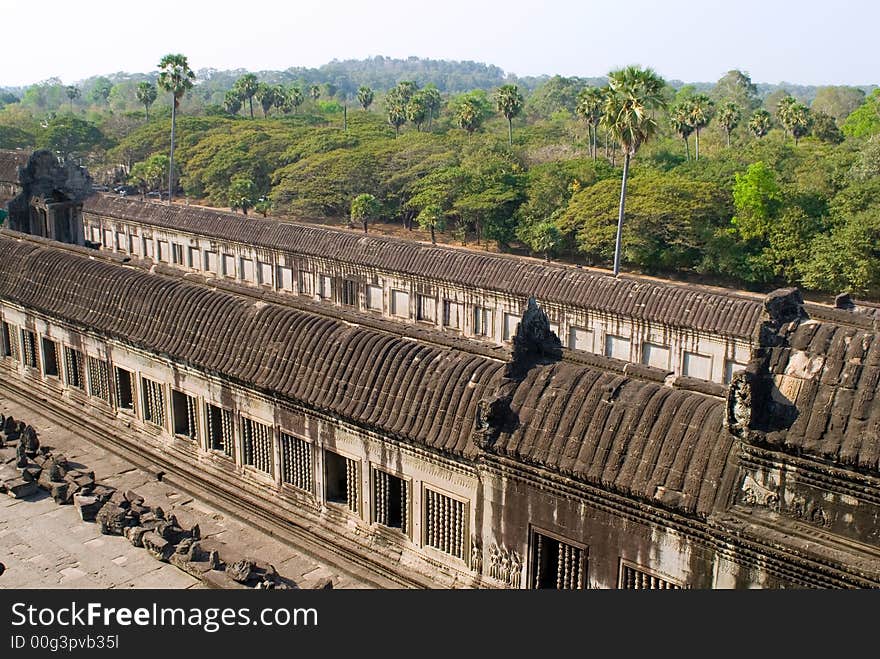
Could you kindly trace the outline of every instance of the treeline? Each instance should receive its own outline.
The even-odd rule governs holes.
[[[849,87],[819,87],[810,102],[786,93],[761,94],[746,74],[733,70],[711,87],[658,85],[656,105],[648,115],[655,125],[634,148],[607,118],[611,93],[603,79],[551,77],[530,90],[501,79],[491,88],[449,94],[436,85],[405,79],[384,90],[364,84],[343,96],[332,81],[310,84],[264,80],[246,73],[226,80],[220,104],[195,115],[187,110],[187,97],[198,92],[199,81],[181,97],[175,167],[180,193],[209,204],[259,212],[357,223],[367,230],[371,221],[398,222],[458,241],[494,241],[503,249],[524,247],[536,255],[607,266],[613,262],[624,156],[631,153],[621,254],[624,267],[650,273],[690,272],[758,290],[785,285],[878,297],[880,285],[880,93]],[[135,113],[104,110],[72,111],[43,115],[14,102],[0,111],[0,147],[41,146],[85,158],[96,172],[122,164],[131,183],[146,193],[160,190],[167,183],[170,101],[150,80],[131,80],[141,109]]]

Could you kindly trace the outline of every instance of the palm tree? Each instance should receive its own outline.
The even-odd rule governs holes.
[[[358,102],[362,106],[364,111],[367,111],[374,99],[374,92],[369,86],[363,85],[358,88],[357,93]]]
[[[780,100],[776,109],[776,118],[782,126],[786,136],[788,135],[789,131],[791,108],[797,104],[797,100],[793,96],[789,95]]]
[[[237,115],[241,108],[242,104],[242,99],[238,91],[234,88],[227,91],[224,98],[224,107],[226,111],[233,115]]]
[[[235,83],[233,87],[242,99],[249,102],[250,117],[254,119],[253,103],[253,99],[259,89],[259,83],[255,75],[249,73],[239,78]]]
[[[149,108],[155,101],[157,97],[157,90],[155,86],[148,82],[142,82],[137,85],[136,92],[136,96],[139,103],[145,107],[145,116],[146,120],[149,120]]]
[[[512,146],[512,119],[520,114],[524,105],[524,100],[516,85],[507,84],[500,87],[496,92],[495,96],[496,108],[508,121],[508,128],[509,146]]]
[[[795,139],[795,145],[797,146],[800,139],[808,134],[812,123],[812,119],[808,107],[801,103],[797,102],[790,105],[786,114],[786,127]]]
[[[297,109],[303,102],[304,98],[302,90],[297,86],[293,86],[288,89],[287,94],[288,102],[295,114]]]
[[[741,118],[741,110],[734,102],[727,102],[720,107],[718,113],[718,124],[725,130],[727,143],[727,147],[730,148],[730,138],[732,130],[737,126]]]
[[[168,54],[163,57],[159,63],[160,73],[158,79],[158,86],[165,91],[172,93],[173,97],[171,132],[171,143],[169,165],[169,205],[172,201],[174,189],[173,182],[176,115],[180,100],[186,91],[192,88],[195,75],[190,68],[186,57],[181,54]]]
[[[706,127],[712,118],[712,109],[714,105],[713,101],[705,94],[699,94],[692,97],[688,104],[690,111],[690,121],[695,133],[695,160],[699,160],[699,153],[700,135],[702,128]]]
[[[602,109],[605,102],[605,94],[602,89],[595,87],[587,87],[578,94],[578,103],[576,109],[577,114],[587,122],[588,130],[591,134],[590,147],[592,158],[596,161],[597,155],[597,130],[602,117]]]
[[[76,86],[72,85],[66,87],[65,90],[67,96],[69,100],[70,108],[71,113],[72,111],[72,106],[73,102],[76,98],[80,97],[80,90]]]
[[[669,119],[670,124],[674,131],[684,140],[686,147],[686,156],[688,163],[690,158],[688,137],[693,133],[694,129],[691,123],[689,103],[685,101],[670,108]]]
[[[664,80],[650,68],[643,69],[632,66],[609,73],[609,82],[610,92],[606,99],[602,123],[612,138],[622,147],[624,159],[613,271],[615,276],[619,275],[622,230],[625,210],[626,187],[630,161],[641,145],[656,133],[657,125],[652,113],[653,110],[664,107],[665,103],[662,92],[665,85]]]
[[[395,87],[387,92],[385,100],[386,112],[389,123],[395,128],[396,136],[399,136],[400,127],[406,122],[407,116],[407,102],[402,96],[399,89]]]
[[[764,137],[770,131],[772,120],[771,114],[766,110],[762,108],[755,111],[749,121],[749,130],[759,139]]]
[[[430,130],[432,124],[433,118],[438,117],[442,103],[442,99],[439,90],[432,84],[427,84],[422,92],[428,107],[428,126]]]
[[[269,110],[276,104],[277,98],[277,91],[275,87],[266,83],[259,83],[255,96],[260,104],[265,118],[268,117]]]
[[[429,114],[428,102],[424,94],[420,91],[414,94],[406,105],[406,119],[416,125],[417,131],[421,131],[421,126],[426,120]]]
[[[320,86],[316,85],[311,85],[309,88],[309,95],[312,97],[313,101],[317,101],[321,94],[321,90]]]

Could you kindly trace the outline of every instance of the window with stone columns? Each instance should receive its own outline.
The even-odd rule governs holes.
[[[176,389],[172,389],[172,402],[173,430],[175,435],[187,438],[194,441],[198,440],[197,402],[196,398]]]
[[[109,403],[110,399],[109,377],[108,366],[106,361],[89,356],[87,359],[89,383],[89,391],[90,395],[104,400]]]
[[[207,403],[206,408],[206,416],[208,448],[216,451],[220,451],[229,458],[234,457],[234,436],[233,415],[232,411]]]
[[[118,367],[114,367],[114,382],[117,408],[123,410],[135,411],[135,407],[134,402],[136,398],[135,380],[131,371]]]
[[[672,580],[660,577],[645,568],[626,561],[621,561],[621,566],[619,584],[619,589],[683,589],[680,584]]]
[[[242,416],[241,431],[243,458],[243,463],[254,467],[266,473],[271,474],[273,470],[272,427]]]
[[[464,559],[465,555],[467,518],[467,505],[463,502],[435,491],[429,488],[425,488],[423,501],[424,519],[424,544],[437,549],[460,559]]]
[[[535,589],[555,589],[559,590],[582,589],[586,587],[587,565],[586,548],[569,543],[544,533],[532,531],[531,546],[532,559],[531,568],[531,587]]]
[[[358,302],[358,285],[356,281],[348,279],[344,279],[342,282],[342,288],[341,301],[343,305],[350,306],[357,306]]]
[[[147,378],[142,378],[143,407],[144,413],[144,420],[151,423],[164,428],[166,416],[164,393],[164,388],[162,384],[151,380]]]
[[[3,352],[4,356],[11,357],[17,361],[19,359],[18,336],[14,327],[9,323],[3,321],[2,326]]]
[[[59,375],[57,344],[53,341],[45,337],[41,338],[41,348],[43,356],[43,369],[44,375],[49,376],[58,377]]]
[[[325,475],[325,499],[330,502],[343,504],[355,513],[359,513],[360,507],[360,475],[357,461],[325,449],[324,455]]]
[[[21,330],[22,346],[22,356],[24,365],[31,368],[38,368],[38,358],[37,345],[35,332],[22,328]]]
[[[372,467],[373,522],[384,526],[401,530],[404,534],[409,534],[410,530],[409,500],[408,483],[403,479],[382,470]]]
[[[313,492],[312,448],[309,442],[286,433],[280,432],[281,452],[282,481],[299,489],[309,492]]]
[[[65,379],[68,386],[80,389],[84,389],[84,374],[85,370],[83,353],[70,347],[65,346],[64,354]]]

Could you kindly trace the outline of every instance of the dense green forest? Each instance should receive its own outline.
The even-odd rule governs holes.
[[[877,298],[880,284],[880,89],[757,85],[736,69],[712,84],[689,85],[650,77],[651,85],[630,81],[639,105],[634,112],[618,77],[514,79],[495,67],[469,62],[375,59],[331,63],[323,67],[263,73],[200,71],[171,83],[157,74],[98,77],[68,87],[55,80],[0,93],[0,148],[48,148],[86,163],[101,183],[121,178],[146,193],[167,189],[173,97],[169,90],[176,89],[174,170],[179,194],[208,205],[342,223],[399,223],[448,240],[485,245],[608,267],[613,261],[624,164],[627,184],[621,255],[625,270],[695,277],[761,290],[787,284],[830,293],[845,291]],[[620,118],[630,112],[639,126],[622,129]]]

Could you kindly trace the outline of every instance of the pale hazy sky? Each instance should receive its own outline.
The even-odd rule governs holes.
[[[67,84],[99,73],[153,71],[162,55],[178,51],[188,56],[192,68],[267,70],[318,66],[332,60],[376,56],[471,60],[493,64],[518,75],[554,74],[596,76],[628,63],[651,66],[667,79],[714,81],[732,67],[748,71],[755,82],[819,84],[873,84],[880,81],[876,49],[880,12],[879,0],[603,0],[529,2],[488,0],[312,0],[283,2],[244,0],[43,1],[0,0],[0,86],[25,85],[57,75]]]

